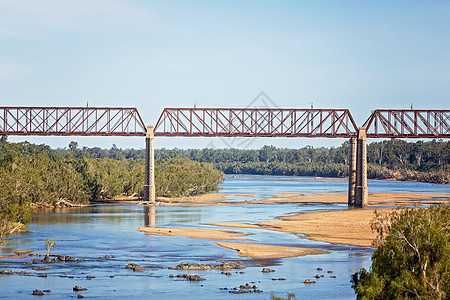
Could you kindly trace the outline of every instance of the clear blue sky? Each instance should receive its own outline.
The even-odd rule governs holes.
[[[219,107],[245,107],[263,90],[280,107],[307,108],[312,101],[315,108],[349,108],[360,126],[375,108],[409,108],[412,102],[415,108],[430,109],[450,109],[450,1],[322,1],[318,0],[304,1],[160,1],[114,0],[0,0],[0,106],[86,106],[126,106],[137,107],[146,123],[153,125],[164,107],[190,106]],[[56,147],[66,147],[71,140],[77,140],[80,145],[110,147],[113,143],[122,148],[145,146],[141,138],[26,138],[35,143],[48,143]],[[281,147],[325,146],[341,144],[345,140],[257,139],[251,147],[273,144]],[[210,144],[210,139],[165,139],[156,140],[156,147],[202,148]],[[224,143],[216,138],[214,147],[225,147]],[[12,142],[26,139],[9,137]]]

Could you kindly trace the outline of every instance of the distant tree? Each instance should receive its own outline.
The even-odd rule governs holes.
[[[74,141],[71,141],[69,144],[69,150],[71,154],[72,157],[76,157],[77,154],[79,150],[78,149],[78,143]]]

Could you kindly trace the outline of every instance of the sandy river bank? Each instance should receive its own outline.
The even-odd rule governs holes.
[[[289,216],[278,217],[277,221],[254,223],[215,223],[209,224],[217,227],[236,228],[248,228],[278,231],[304,235],[313,240],[328,242],[334,244],[340,244],[370,247],[377,235],[371,231],[371,223],[374,217],[374,207],[378,210],[389,211],[397,207],[408,205],[420,205],[450,202],[450,198],[446,193],[430,192],[422,193],[369,193],[369,208],[305,213]],[[212,194],[189,198],[165,199],[159,199],[158,205],[165,206],[208,206],[223,205],[300,204],[314,203],[339,204],[347,203],[347,193],[318,193],[314,192],[308,193],[302,193],[286,193],[261,200],[233,201],[228,200],[227,196],[233,196],[237,194]],[[313,254],[319,254],[318,250],[292,247],[280,247],[268,245],[216,242],[220,246],[237,250],[241,256],[249,256],[255,258],[280,258]],[[139,229],[149,234],[166,235],[177,235],[189,237],[216,240],[245,240],[235,232],[224,230],[203,229],[199,231],[187,228],[152,228],[144,227]]]

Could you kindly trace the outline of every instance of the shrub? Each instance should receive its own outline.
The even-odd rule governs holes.
[[[376,249],[372,256],[372,265],[369,271],[363,269],[352,275],[351,281],[358,299],[405,299],[410,298],[433,299],[449,299],[450,293],[450,204],[441,204],[429,208],[407,209],[396,211],[390,215],[377,214],[372,227],[380,234],[375,242]]]

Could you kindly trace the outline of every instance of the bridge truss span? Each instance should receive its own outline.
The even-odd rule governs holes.
[[[118,108],[74,107],[0,107],[0,135],[50,135],[95,136],[145,136],[146,132],[146,127],[136,108]]]
[[[450,138],[450,110],[375,110],[363,126],[367,129],[367,138]]]
[[[252,108],[165,108],[155,126],[155,136],[185,136],[260,137],[350,137],[356,134],[357,127],[349,111],[345,109],[274,109]]]

